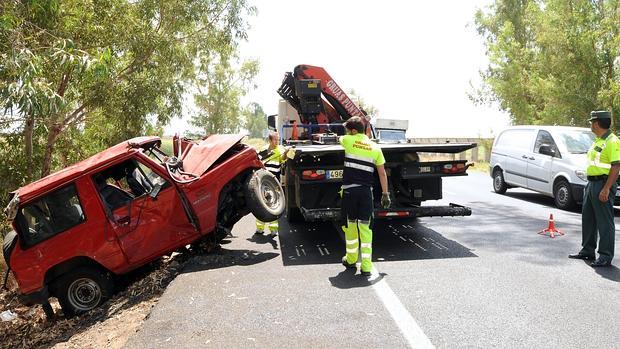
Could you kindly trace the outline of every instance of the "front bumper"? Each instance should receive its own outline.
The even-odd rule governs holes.
[[[585,185],[575,184],[571,184],[572,194],[574,199],[578,204],[582,204],[583,202],[583,198],[585,189]],[[620,206],[620,192],[617,191],[614,200],[614,206]],[[617,190],[620,190],[620,186],[619,189]]]

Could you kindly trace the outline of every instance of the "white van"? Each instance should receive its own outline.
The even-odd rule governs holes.
[[[532,190],[553,197],[557,207],[561,209],[570,209],[583,200],[583,193],[587,180],[585,172],[587,164],[586,154],[596,136],[587,128],[556,126],[514,126],[503,131],[495,138],[490,159],[490,173],[493,179],[493,188],[495,192],[502,194],[511,187],[520,187]],[[620,196],[616,192],[615,203],[620,202]]]

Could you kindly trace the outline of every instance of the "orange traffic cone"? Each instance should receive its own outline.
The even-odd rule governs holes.
[[[548,235],[552,238],[554,238],[556,234],[559,235],[565,235],[562,231],[558,230],[555,226],[553,214],[550,214],[549,223],[547,228],[537,233],[543,235]]]
[[[292,137],[290,137],[294,140],[297,140],[298,138],[298,130],[297,121],[293,121],[292,133]]]

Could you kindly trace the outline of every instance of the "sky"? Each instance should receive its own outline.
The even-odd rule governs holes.
[[[466,95],[471,89],[470,83],[480,85],[479,71],[485,69],[488,63],[482,39],[476,32],[473,22],[476,9],[486,7],[492,1],[484,0],[440,0],[428,1],[304,0],[254,0],[259,13],[249,19],[248,41],[240,44],[241,57],[260,60],[261,69],[255,80],[258,89],[250,91],[242,102],[258,102],[267,114],[276,114],[279,97],[276,91],[285,73],[301,63],[323,67],[346,92],[352,89],[368,104],[378,108],[378,117],[409,119],[408,137],[490,137],[509,125],[509,117],[496,106],[475,106]],[[186,128],[186,120],[176,120],[169,128],[174,132]]]

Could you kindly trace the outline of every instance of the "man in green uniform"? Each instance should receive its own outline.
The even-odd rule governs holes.
[[[361,249],[361,275],[370,277],[372,268],[372,232],[370,225],[374,207],[372,189],[374,181],[374,172],[376,167],[382,191],[381,205],[387,209],[391,204],[389,196],[387,178],[384,166],[385,162],[381,149],[364,134],[364,123],[360,117],[352,117],[344,124],[347,134],[339,139],[340,143],[344,148],[345,154],[343,177],[342,215],[347,224],[341,227],[345,233],[346,245],[346,254],[342,259],[343,265],[348,268],[355,268]]]
[[[611,113],[607,111],[592,111],[590,120],[592,132],[597,136],[587,155],[588,161],[587,174],[588,182],[585,189],[582,210],[582,248],[578,253],[569,255],[569,258],[589,260],[594,260],[597,241],[597,230],[600,237],[598,249],[599,258],[590,264],[594,267],[604,267],[610,265],[614,255],[615,235],[615,230],[613,204],[617,187],[616,182],[620,168],[620,142],[615,134],[611,133]]]
[[[276,132],[271,132],[268,137],[268,144],[267,148],[259,152],[259,156],[264,164],[266,169],[272,173],[280,181],[281,167],[286,159],[285,152],[285,148],[279,144],[279,134]],[[274,237],[278,234],[279,228],[278,221],[268,222],[263,222],[257,219],[256,222],[256,235],[262,235],[267,228],[270,232],[270,236]]]

